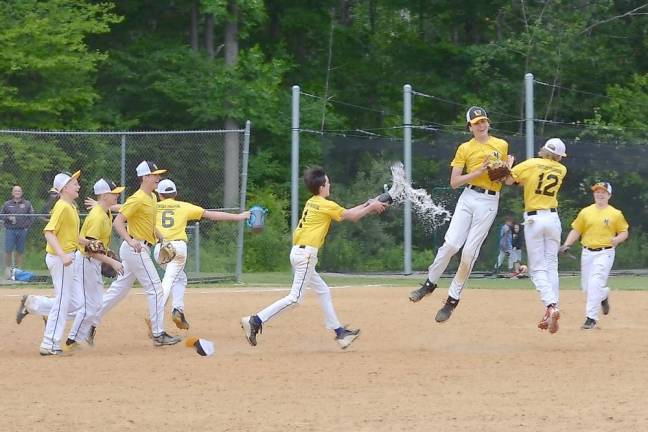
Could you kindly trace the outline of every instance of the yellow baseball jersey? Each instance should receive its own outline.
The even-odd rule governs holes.
[[[305,204],[300,221],[293,235],[293,245],[304,245],[319,248],[323,246],[327,234],[332,220],[340,221],[343,213],[345,209],[336,203],[320,196],[313,196]]]
[[[110,247],[112,230],[112,215],[110,210],[104,210],[101,206],[97,205],[92,208],[86,217],[82,226],[80,234],[80,237],[87,238],[91,238],[99,240],[108,248]]]
[[[42,232],[51,231],[56,235],[59,244],[65,253],[71,253],[77,251],[79,244],[78,242],[79,236],[80,221],[78,212],[76,208],[73,204],[69,203],[62,199],[59,199],[52,209],[50,219]],[[46,248],[46,252],[53,255],[57,254],[48,242]]]
[[[177,201],[171,197],[158,202],[157,207],[156,226],[163,236],[165,240],[180,240],[187,241],[186,227],[189,220],[200,220],[205,212],[204,208],[182,201]]]
[[[511,173],[516,182],[524,185],[524,195],[525,211],[529,211],[554,208],[558,206],[557,194],[560,188],[566,175],[567,170],[565,166],[558,162],[550,159],[539,158],[535,157],[527,160],[519,164],[512,168]]]
[[[494,137],[490,137],[486,143],[481,143],[474,138],[460,145],[450,165],[455,168],[465,168],[466,174],[474,171],[482,165],[487,156],[491,161],[500,160],[506,163],[508,154],[508,143],[504,140]],[[471,185],[494,191],[499,191],[502,186],[502,182],[494,182],[489,179],[487,172],[482,174],[469,182]]]
[[[152,244],[156,243],[155,228],[157,205],[157,199],[154,193],[147,194],[140,189],[126,200],[125,204],[121,207],[120,211],[125,217],[127,221],[127,230],[130,236],[138,240],[144,240]]]
[[[612,239],[616,234],[629,230],[629,225],[621,211],[610,205],[600,210],[595,203],[580,211],[576,218],[572,223],[571,227],[581,234],[581,244],[586,247],[591,248],[595,248],[608,247],[612,246]]]

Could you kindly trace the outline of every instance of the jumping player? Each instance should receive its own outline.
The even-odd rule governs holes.
[[[290,255],[290,259],[294,274],[291,292],[285,297],[278,300],[255,315],[241,318],[241,324],[248,342],[253,346],[257,345],[256,338],[264,323],[291,307],[296,306],[302,301],[305,289],[312,287],[319,296],[321,305],[324,312],[326,329],[335,330],[335,339],[342,349],[346,349],[360,334],[360,329],[348,329],[340,324],[333,305],[330,289],[315,269],[318,259],[318,251],[323,245],[332,220],[338,222],[348,220],[355,222],[371,213],[381,213],[389,205],[376,200],[371,200],[350,209],[346,209],[326,198],[330,195],[331,182],[322,167],[311,167],[304,172],[304,182],[313,196],[306,202],[298,225],[293,234],[293,245]]]
[[[437,282],[448,265],[451,258],[463,247],[460,264],[449,288],[447,300],[442,308],[437,313],[435,319],[439,323],[449,319],[460,300],[463,289],[497,213],[500,193],[502,185],[501,181],[491,181],[487,174],[488,164],[500,159],[511,167],[513,157],[508,157],[508,142],[489,135],[490,124],[486,111],[482,108],[473,106],[466,113],[467,128],[473,133],[473,138],[459,146],[455,156],[451,163],[452,168],[450,180],[450,184],[453,189],[466,185],[458,201],[443,244],[439,249],[433,262],[428,269],[428,277],[421,287],[411,292],[409,297],[412,302],[417,302],[437,288]]]
[[[92,344],[92,332],[91,325],[102,304],[103,286],[103,281],[101,273],[101,264],[105,263],[112,266],[117,273],[123,273],[122,263],[102,254],[98,254],[77,250],[75,254],[74,265],[74,278],[70,300],[69,312],[67,319],[74,319],[66,344],[67,350],[78,346],[78,341],[85,340]],[[109,249],[112,231],[112,216],[109,208],[116,204],[119,194],[125,189],[109,180],[101,179],[94,184],[94,192],[97,197],[96,205],[89,213],[85,219],[81,229],[79,241],[82,245],[92,239],[99,240]],[[44,296],[26,295],[22,298],[16,319],[19,325],[27,314],[48,316],[55,302],[54,298]]]
[[[541,329],[548,329],[552,334],[558,331],[559,309],[559,291],[558,258],[561,235],[561,224],[557,211],[558,203],[557,196],[567,171],[566,167],[559,162],[566,156],[564,142],[557,138],[552,138],[547,141],[539,151],[539,157],[529,159],[513,167],[510,177],[506,179],[507,184],[517,183],[523,185],[524,191],[525,215],[524,213],[525,237],[531,279],[535,286],[545,307],[545,314],[537,326]]]
[[[604,315],[608,314],[610,309],[609,300],[609,289],[607,285],[607,280],[615,258],[615,248],[627,239],[629,226],[622,212],[608,204],[612,194],[612,185],[606,181],[592,185],[594,204],[582,209],[572,223],[572,228],[560,249],[564,253],[580,238],[583,247],[581,257],[581,285],[587,296],[586,307],[586,319],[581,328],[586,330],[596,328],[601,308]]]
[[[157,204],[156,228],[163,236],[165,240],[171,242],[175,249],[176,254],[172,261],[164,266],[165,272],[162,280],[163,302],[166,305],[170,293],[173,293],[173,300],[172,319],[179,329],[190,329],[184,313],[184,295],[187,283],[187,276],[184,270],[187,256],[187,239],[186,228],[188,221],[193,220],[207,219],[215,221],[243,221],[249,218],[249,211],[237,214],[208,210],[190,203],[176,200],[177,190],[175,183],[169,179],[164,179],[158,184],[157,191],[161,199]],[[155,246],[154,257],[159,253],[160,244]]]
[[[153,345],[158,346],[175,344],[182,340],[178,337],[169,335],[164,330],[164,304],[161,283],[150,254],[153,246],[158,240],[162,241],[163,237],[155,228],[157,201],[154,192],[160,180],[160,175],[167,171],[159,168],[153,162],[143,161],[137,166],[136,171],[141,183],[139,190],[130,196],[120,210],[114,221],[114,228],[123,240],[119,253],[125,272],[117,278],[103,295],[102,307],[94,324],[96,327],[105,314],[127,295],[135,280],[139,281],[147,294],[152,333]]]

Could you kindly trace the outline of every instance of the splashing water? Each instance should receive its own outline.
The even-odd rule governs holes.
[[[392,179],[392,185],[388,192],[393,200],[393,204],[399,204],[406,201],[410,201],[417,216],[424,224],[425,231],[429,232],[439,227],[451,219],[452,214],[442,206],[435,203],[427,192],[423,189],[414,189],[406,178],[404,170],[404,166],[402,162],[396,162],[391,165]]]

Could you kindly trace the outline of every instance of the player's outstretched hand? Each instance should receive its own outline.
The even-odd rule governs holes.
[[[84,201],[84,204],[87,210],[91,210],[93,208],[97,205],[97,201],[95,199],[88,197],[86,197]]]
[[[369,206],[372,212],[378,213],[382,213],[388,206],[389,208],[389,204],[385,202],[382,202],[376,199],[371,202],[370,202]]]
[[[243,212],[238,215],[239,217],[238,221],[244,221],[250,218],[250,212],[249,210]]]

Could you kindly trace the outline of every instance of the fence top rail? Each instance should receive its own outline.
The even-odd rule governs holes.
[[[157,135],[180,134],[187,134],[226,133],[236,132],[237,133],[244,133],[246,129],[233,129],[227,130],[223,129],[205,130],[188,130],[182,131],[178,130],[162,131],[46,131],[20,130],[0,129],[0,134],[8,134],[53,135],[119,135]]]

